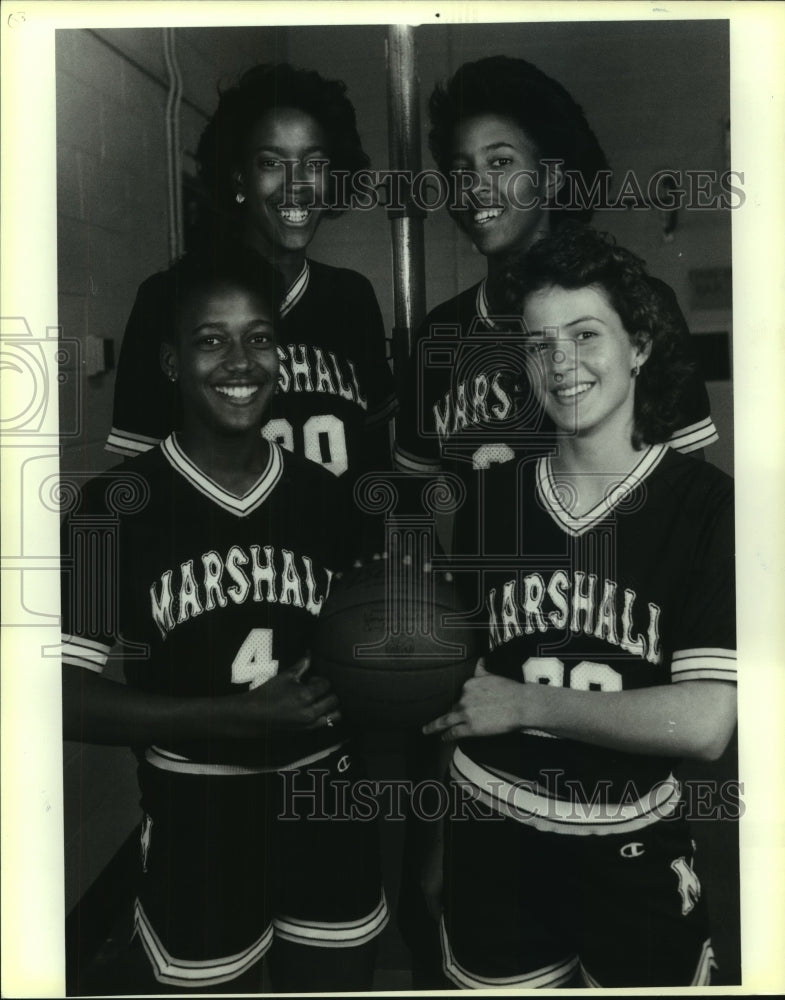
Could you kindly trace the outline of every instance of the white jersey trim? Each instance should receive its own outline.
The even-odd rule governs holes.
[[[310,279],[310,269],[308,260],[306,259],[301,271],[288,290],[281,304],[280,311],[280,317],[283,319],[303,297],[308,287]]]
[[[679,804],[681,793],[680,785],[673,775],[652,787],[646,795],[634,802],[615,803],[599,802],[580,802],[549,797],[536,791],[532,783],[522,780],[513,783],[503,774],[472,761],[460,748],[456,748],[450,766],[450,774],[458,783],[467,783],[476,789],[478,800],[500,814],[541,831],[577,835],[596,835],[624,833],[640,829],[674,813]]]
[[[332,745],[289,763],[273,766],[208,763],[195,761],[166,749],[154,745],[145,749],[145,758],[147,762],[159,769],[170,772],[197,775],[241,775],[275,773],[308,766],[331,755],[342,747],[346,741],[340,741]]]
[[[337,922],[308,921],[288,916],[276,917],[273,922],[276,937],[296,943],[320,947],[340,948],[357,947],[366,943],[380,934],[389,921],[389,911],[383,890],[379,902],[372,912],[353,921]]]
[[[563,505],[560,498],[561,489],[554,479],[550,455],[538,459],[536,475],[537,481],[537,491],[545,509],[561,529],[576,537],[588,531],[603,519],[625,500],[628,495],[653,472],[667,454],[668,445],[660,444],[648,447],[636,465],[627,475],[623,477],[612,491],[589,511],[577,517],[571,514]]]
[[[486,977],[475,974],[464,968],[456,959],[452,951],[443,917],[440,922],[440,930],[443,960],[443,971],[452,982],[464,989],[511,989],[516,987],[529,989],[540,988],[554,988],[562,985],[570,979],[578,966],[578,958],[574,955],[552,964],[531,972],[509,977]]]
[[[274,937],[272,923],[267,927],[259,939],[243,951],[233,955],[207,960],[194,960],[178,959],[170,955],[153,928],[138,898],[134,907],[134,929],[139,935],[157,981],[178,986],[211,986],[230,981],[241,975],[259,961],[270,947]]]
[[[708,446],[719,440],[719,435],[711,417],[707,417],[673,433],[669,441],[670,447],[685,454]]]
[[[719,680],[735,683],[737,679],[736,650],[721,648],[696,648],[676,651],[673,655],[671,666],[671,682],[678,682],[692,680]]]
[[[137,456],[153,449],[159,442],[159,438],[123,431],[113,426],[104,447],[106,451],[130,457]]]
[[[366,426],[372,426],[385,421],[389,421],[397,411],[399,406],[397,398],[393,393],[366,414]]]
[[[496,325],[490,317],[490,309],[487,297],[487,278],[484,278],[480,283],[477,290],[476,301],[476,315],[481,318],[487,327],[491,329],[495,329]]]
[[[61,637],[61,655],[63,663],[80,667],[96,672],[101,673],[106,665],[111,649],[111,645],[64,633]]]
[[[270,451],[267,465],[254,486],[242,497],[237,497],[227,491],[200,470],[188,457],[177,442],[176,434],[172,433],[161,443],[160,447],[171,466],[193,485],[197,490],[227,511],[239,517],[249,516],[269,497],[283,473],[283,457],[280,447],[274,442],[270,442]]]
[[[393,457],[396,468],[406,473],[436,474],[441,471],[441,463],[437,460],[424,459],[404,450],[396,443],[393,450]]]

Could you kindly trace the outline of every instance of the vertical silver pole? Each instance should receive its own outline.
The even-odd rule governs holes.
[[[423,211],[412,203],[408,184],[401,187],[404,194],[404,209],[387,211],[392,229],[394,308],[393,355],[396,374],[398,378],[411,349],[413,332],[425,317],[425,288]],[[420,118],[419,109],[419,82],[416,69],[416,52],[413,27],[405,25],[390,25],[387,36],[388,103],[388,137],[390,169],[410,172],[412,177],[421,170]]]

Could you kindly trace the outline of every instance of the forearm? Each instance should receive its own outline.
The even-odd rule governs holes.
[[[736,694],[734,685],[721,682],[696,681],[618,692],[583,691],[540,685],[521,685],[520,716],[524,728],[538,728],[560,737],[573,739],[627,752],[713,760],[720,756],[731,737],[735,723]]]
[[[147,693],[107,679],[79,668],[65,667],[63,671],[63,734],[65,739],[101,744],[122,745],[148,745],[156,742],[185,741],[205,738],[220,722],[220,712],[216,712],[216,699],[172,697]]]

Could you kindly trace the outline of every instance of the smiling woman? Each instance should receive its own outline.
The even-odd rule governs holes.
[[[678,330],[665,301],[652,290],[639,258],[585,227],[565,227],[533,247],[511,276],[529,336],[533,390],[557,427],[553,453],[496,464],[485,476],[486,495],[498,501],[483,517],[482,583],[489,651],[453,708],[424,728],[457,745],[449,769],[456,786],[493,811],[500,822],[450,821],[444,856],[442,943],[446,974],[464,988],[588,986],[616,987],[708,985],[715,965],[706,907],[675,771],[683,758],[716,760],[732,737],[736,716],[733,509],[732,481],[720,471],[664,445],[681,418],[674,401],[686,372]],[[492,879],[475,859],[492,858],[504,878]],[[668,384],[664,409],[658,409],[657,388]]]
[[[237,434],[250,428],[257,433],[275,390],[279,366],[275,338],[281,282],[270,269],[272,277],[267,288],[262,287],[260,262],[249,254],[251,274],[246,276],[246,288],[236,278],[206,273],[204,268],[184,262],[179,265],[177,275],[178,296],[184,299],[172,328],[173,336],[167,337],[162,346],[161,361],[164,372],[172,382],[177,382],[183,403],[182,439],[206,441],[209,437]]]
[[[368,990],[372,981],[376,938],[388,919],[381,886],[376,828],[368,823],[308,824],[300,812],[282,827],[284,784],[280,771],[295,769],[333,796],[339,777],[351,781],[363,774],[327,680],[309,676],[308,648],[333,575],[354,563],[358,535],[336,478],[316,464],[286,452],[259,432],[277,383],[276,329],[283,281],[270,264],[249,249],[182,260],[172,270],[161,315],[168,328],[161,350],[161,367],[180,395],[182,416],[175,431],[154,448],[74,490],[74,507],[63,528],[63,552],[77,552],[84,523],[113,521],[117,558],[102,576],[90,558],[77,558],[62,579],[64,735],[67,739],[135,747],[142,800],[141,857],[134,908],[135,943],[118,957],[142,974],[146,992],[158,992],[161,984],[194,991],[229,983],[233,993],[261,991],[261,961],[268,953],[274,988],[287,992]],[[126,685],[100,677],[120,636],[125,646]],[[82,597],[96,588],[112,595],[113,615],[82,615]]]
[[[347,486],[347,493],[361,473],[390,466],[389,424],[396,407],[391,372],[386,360],[384,326],[374,291],[362,274],[309,259],[306,252],[323,220],[341,214],[334,206],[336,178],[350,176],[370,163],[360,141],[353,107],[341,82],[283,64],[257,66],[245,73],[236,85],[223,92],[216,111],[201,135],[197,155],[202,179],[214,207],[215,223],[209,243],[217,255],[240,245],[254,250],[283,273],[285,291],[281,305],[277,351],[280,362],[279,392],[269,412],[263,435],[287,449],[322,465]],[[141,287],[123,339],[116,380],[113,425],[106,448],[127,455],[142,453],[168,434],[177,421],[178,396],[159,372],[158,353],[171,272],[150,277]]]

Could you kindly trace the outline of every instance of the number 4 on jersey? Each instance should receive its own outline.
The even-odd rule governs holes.
[[[237,652],[231,667],[231,681],[236,684],[249,684],[249,691],[265,683],[278,673],[278,661],[273,658],[273,629],[254,628],[250,631]]]

